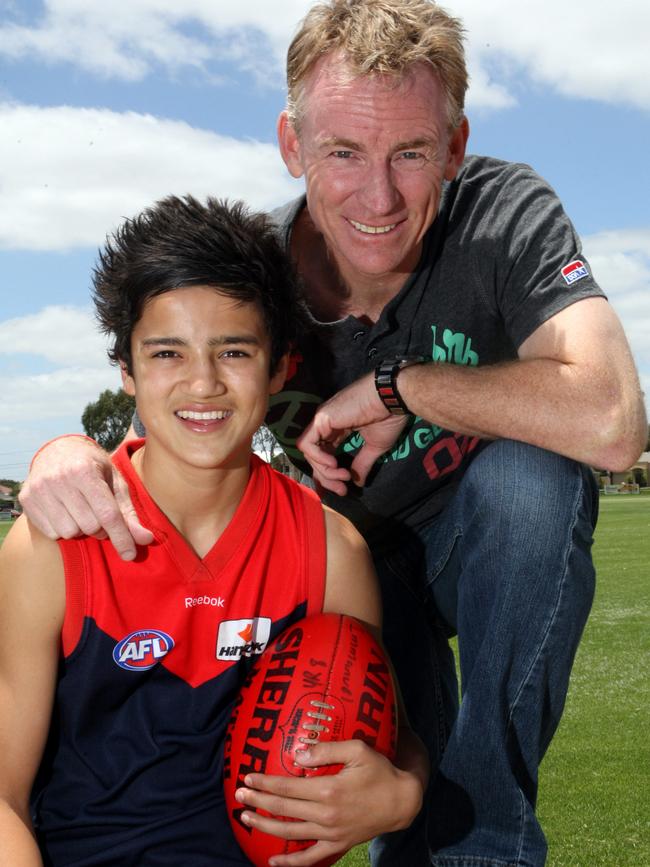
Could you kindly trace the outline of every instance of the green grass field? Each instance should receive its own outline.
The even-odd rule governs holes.
[[[597,571],[596,599],[575,664],[566,710],[559,730],[541,769],[539,814],[549,840],[549,867],[620,867],[650,865],[650,743],[650,497],[632,496],[600,497],[601,511],[594,554]]]
[[[594,557],[597,570],[597,589],[594,605],[575,663],[564,718],[540,770],[540,791],[538,813],[549,842],[548,867],[650,867],[650,496],[601,496]],[[368,863],[365,846],[359,846],[338,863],[347,867],[360,867]]]
[[[548,867],[647,867],[650,863],[650,759],[648,713],[650,706],[650,496],[614,496],[600,498],[601,512],[594,553],[598,576],[596,599],[575,664],[566,710],[558,733],[541,767],[539,815],[549,840]],[[367,865],[366,846],[359,846],[338,863],[347,867]],[[0,523],[0,542],[8,530],[10,524]]]

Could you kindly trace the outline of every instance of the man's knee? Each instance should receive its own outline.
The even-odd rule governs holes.
[[[578,513],[593,531],[597,515],[598,496],[595,481],[590,470],[577,462],[555,453],[513,440],[497,440],[488,444],[469,467],[461,485],[468,500],[504,520],[512,521],[516,524],[527,524],[532,532],[546,528],[546,532],[552,532],[549,522],[558,527],[566,526]]]
[[[458,499],[454,506],[462,532],[459,539],[463,569],[471,573],[470,600],[480,596],[488,607],[491,599],[495,605],[511,605],[514,597],[518,598],[517,611],[529,601],[532,607],[553,608],[559,598],[564,599],[579,621],[584,621],[590,608],[594,590],[594,574],[591,551],[597,508],[597,489],[591,471],[577,462],[553,453],[514,441],[500,440],[488,445],[472,464],[457,493]],[[477,593],[477,584],[483,588],[483,594]]]

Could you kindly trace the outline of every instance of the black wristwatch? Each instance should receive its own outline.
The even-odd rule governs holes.
[[[413,365],[425,363],[427,359],[423,356],[396,356],[384,360],[375,368],[375,386],[379,397],[384,405],[392,414],[399,415],[409,414],[409,410],[398,391],[396,379],[400,370]]]

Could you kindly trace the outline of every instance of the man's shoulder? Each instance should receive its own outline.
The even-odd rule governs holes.
[[[506,194],[512,188],[520,189],[524,186],[550,188],[547,182],[529,165],[524,163],[508,161],[492,157],[479,155],[467,155],[454,181],[447,186],[452,198],[463,198],[468,196],[476,198],[483,197],[491,199],[499,193]]]
[[[531,166],[525,163],[506,160],[485,155],[473,154],[467,154],[458,172],[458,179],[464,182],[473,182],[495,178],[513,177],[523,175],[528,175],[532,177],[538,177]]]
[[[541,213],[554,213],[559,203],[557,195],[550,185],[528,164],[507,161],[486,156],[470,155],[465,160],[454,180],[446,184],[441,200],[439,230],[444,231],[446,242],[455,237],[466,255],[468,238],[473,241],[474,250],[478,250],[477,244],[482,238],[491,242],[496,238],[506,238],[520,230],[523,215],[531,206]]]
[[[275,208],[268,213],[268,217],[271,223],[275,226],[282,243],[287,246],[291,229],[298,215],[306,203],[306,196],[303,194],[288,202]]]

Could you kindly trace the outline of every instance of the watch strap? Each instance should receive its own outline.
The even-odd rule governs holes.
[[[398,356],[385,359],[375,368],[375,386],[379,397],[386,408],[394,415],[404,415],[409,414],[409,410],[402,398],[397,387],[397,374],[406,367],[427,362],[426,358],[422,356]]]

